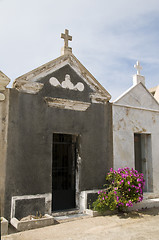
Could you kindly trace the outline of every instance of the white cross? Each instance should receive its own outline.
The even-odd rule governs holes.
[[[140,70],[142,70],[142,66],[141,68],[140,64],[138,60],[137,62],[134,66],[135,69],[136,67],[137,71],[137,75],[140,75]]]
[[[63,37],[64,41],[64,49],[68,49],[68,42],[69,40],[72,41],[72,36],[69,35],[69,32],[66,28],[65,30],[65,34],[62,33],[61,36],[62,39]]]

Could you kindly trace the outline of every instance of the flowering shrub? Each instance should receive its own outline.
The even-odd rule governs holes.
[[[104,190],[98,192],[98,196],[97,200],[93,203],[93,209],[102,212],[109,209],[109,210],[113,210],[117,209],[120,211],[129,207],[133,206],[133,204],[139,202],[143,200],[143,188],[145,184],[145,181],[142,173],[138,173],[138,171],[133,169],[134,168],[130,169],[128,167],[124,168],[120,168],[116,171],[115,171],[111,168],[109,173],[108,173],[106,177],[106,182],[107,180],[108,184],[104,185],[108,187]]]

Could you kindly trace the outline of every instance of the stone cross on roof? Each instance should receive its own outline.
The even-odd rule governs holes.
[[[145,84],[145,77],[143,76],[141,76],[140,71],[142,68],[140,65],[139,61],[138,60],[134,66],[134,68],[138,69],[137,70],[137,74],[133,75],[133,84],[134,86],[140,83],[141,82],[144,86]]]
[[[65,34],[63,33],[61,34],[61,38],[65,39],[64,40],[64,47],[62,49],[62,54],[70,53],[71,52],[72,54],[72,48],[68,46],[68,41],[72,41],[72,36],[69,35],[69,30],[65,29]]]
[[[136,67],[137,71],[137,75],[140,75],[140,70],[142,70],[142,66],[141,68],[140,64],[138,60],[137,62],[134,66],[135,69]]]

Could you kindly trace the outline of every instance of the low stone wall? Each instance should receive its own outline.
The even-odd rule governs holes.
[[[53,217],[47,214],[46,215],[45,213],[44,218],[42,218],[30,220],[19,221],[17,218],[12,218],[11,220],[11,224],[19,231],[23,231],[32,229],[39,228],[51,225],[53,225],[55,222]]]
[[[8,222],[5,218],[1,217],[1,235],[7,235],[8,233]]]
[[[96,200],[98,196],[98,192],[103,189],[96,189],[92,190],[82,191],[80,194],[80,211],[83,212],[87,209],[90,209],[92,205],[92,203]]]

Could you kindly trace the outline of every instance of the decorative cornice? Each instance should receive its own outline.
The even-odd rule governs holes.
[[[104,103],[108,102],[108,97],[104,96],[100,95],[102,94],[95,93],[94,94],[90,94],[90,98],[93,104],[94,103],[101,103],[99,104]]]
[[[35,94],[37,93],[43,88],[44,84],[35,82],[28,82],[24,81],[26,82],[22,84],[17,84],[14,86],[18,91],[27,93],[31,94]]]
[[[94,93],[98,93],[101,97],[101,99],[104,95],[106,99],[107,97],[107,101],[109,101],[111,97],[109,93],[106,90],[94,77],[81,63],[72,53],[68,54],[65,54],[56,59],[45,64],[35,69],[28,73],[23,75],[16,79],[13,85],[14,87],[18,84],[24,84],[24,82],[37,82],[39,81],[46,76],[67,65],[69,65],[85,82],[93,91]]]
[[[46,97],[44,99],[46,103],[47,103],[49,107],[53,107],[56,108],[72,110],[77,111],[86,111],[89,107],[91,104],[87,102],[76,101],[67,99],[56,98]]]
[[[10,80],[1,70],[0,72],[0,91],[4,91],[5,90],[7,85],[9,84]]]
[[[3,93],[5,90],[7,85],[9,84],[10,80],[1,70],[0,73],[0,101],[4,101],[5,99],[5,94]]]

